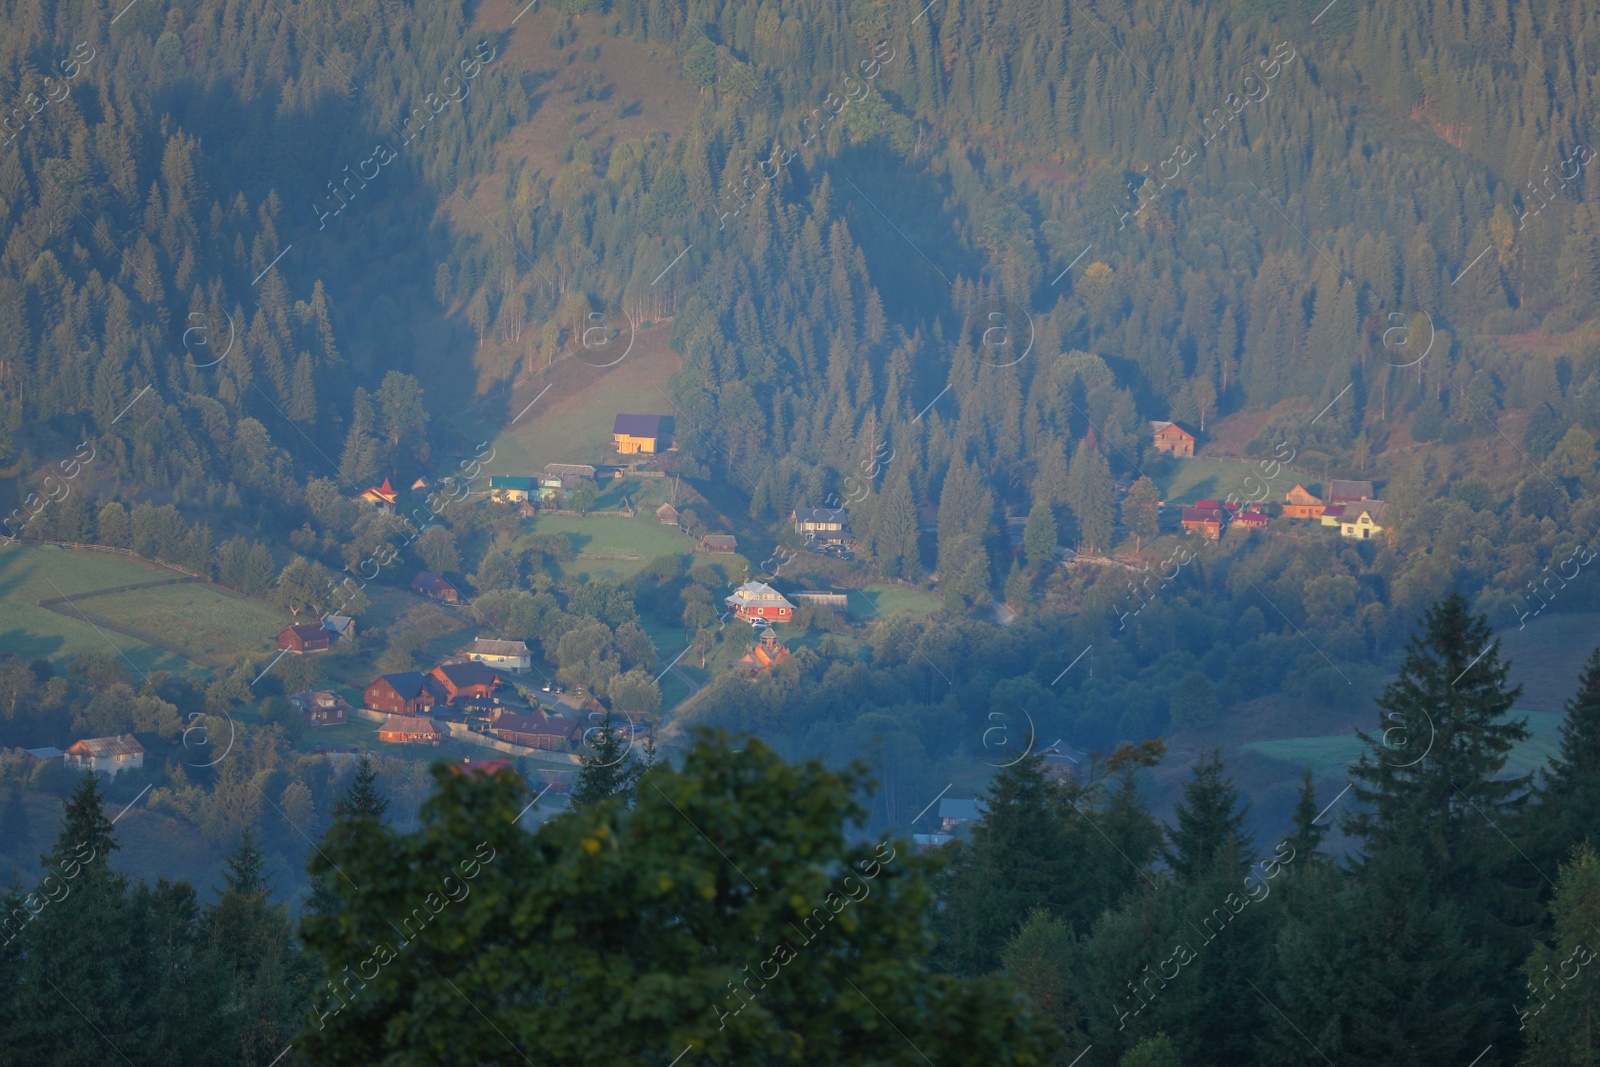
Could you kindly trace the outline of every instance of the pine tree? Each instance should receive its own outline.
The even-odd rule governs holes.
[[[1587,841],[1575,847],[1570,862],[1561,867],[1550,911],[1554,929],[1552,943],[1537,945],[1522,969],[1526,982],[1526,1002],[1517,1009],[1527,1033],[1528,1046],[1522,1067],[1593,1067],[1600,1062],[1600,964],[1596,945],[1600,938],[1600,859]]]
[[[107,871],[110,852],[121,849],[115,838],[111,820],[103,812],[104,799],[100,791],[99,776],[92,772],[85,772],[65,803],[63,817],[55,845],[40,860],[45,866],[56,869],[73,862]]]
[[[1092,554],[1110,550],[1112,538],[1115,500],[1115,491],[1108,463],[1095,446],[1087,441],[1074,453],[1068,476],[1068,502],[1074,517],[1080,546]]]
[[[1142,547],[1142,540],[1156,537],[1159,532],[1159,519],[1160,491],[1147,476],[1141,476],[1134,484],[1122,502],[1121,509],[1123,520],[1136,540],[1136,550]]]
[[[1592,652],[1580,678],[1577,692],[1568,700],[1560,729],[1558,754],[1551,758],[1548,769],[1542,773],[1542,788],[1531,807],[1530,827],[1539,846],[1542,869],[1561,861],[1573,845],[1581,841],[1594,845],[1600,838],[1594,827],[1595,812],[1600,811],[1600,647]]]
[[[1058,536],[1053,510],[1047,501],[1039,498],[1034,504],[1028,516],[1024,530],[1023,545],[1028,564],[1037,570],[1042,569],[1054,563]]]
[[[609,711],[596,731],[599,735],[591,745],[592,754],[580,754],[581,766],[569,799],[570,806],[575,809],[589,806],[612,797],[622,797],[625,804],[629,802],[634,784],[640,772],[638,766],[630,756],[628,745],[619,737]]]
[[[1169,845],[1164,857],[1180,882],[1191,884],[1218,867],[1244,867],[1253,844],[1251,835],[1244,829],[1248,809],[1225,770],[1218,749],[1200,758],[1184,788],[1184,797],[1175,808],[1176,826],[1168,830]]]
[[[386,814],[389,802],[377,788],[377,774],[368,755],[363,752],[351,782],[334,804],[332,814],[336,821],[372,820],[382,822]]]
[[[1317,802],[1311,767],[1306,767],[1292,818],[1293,829],[1289,841],[1295,861],[1309,859],[1316,854],[1318,848],[1328,832],[1328,827],[1317,825],[1315,821],[1320,812]]]

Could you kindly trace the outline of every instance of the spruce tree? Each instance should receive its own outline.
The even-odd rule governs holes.
[[[121,849],[115,838],[112,822],[105,816],[98,774],[85,772],[66,802],[56,842],[50,851],[41,857],[41,861],[47,868],[56,869],[73,862],[107,871],[110,852]]]
[[[1252,846],[1252,837],[1244,828],[1248,808],[1226,772],[1218,749],[1200,758],[1184,788],[1184,798],[1175,808],[1176,825],[1168,830],[1169,845],[1164,857],[1180,882],[1191,884],[1218,866],[1241,867],[1246,863]]]
[[[1522,1067],[1594,1067],[1600,1060],[1600,951],[1600,861],[1591,845],[1585,842],[1574,848],[1570,862],[1561,867],[1550,911],[1554,929],[1551,943],[1537,945],[1522,969],[1527,989],[1515,1006],[1527,1033],[1528,1044]]]
[[[621,796],[627,802],[639,772],[638,766],[629,755],[629,748],[616,734],[609,711],[597,731],[599,735],[591,746],[592,754],[580,754],[581,767],[569,798],[570,806],[575,809],[586,807],[615,796]]]
[[[1288,840],[1293,852],[1293,862],[1309,859],[1315,855],[1322,841],[1328,833],[1328,827],[1317,825],[1315,821],[1321,810],[1317,803],[1312,770],[1306,767],[1292,818],[1292,831]]]
[[[1560,728],[1559,753],[1551,758],[1548,769],[1542,773],[1542,788],[1533,805],[1530,823],[1538,848],[1541,869],[1551,869],[1566,856],[1573,845],[1581,841],[1594,845],[1600,837],[1594,827],[1595,814],[1600,811],[1600,648],[1593,650],[1579,680],[1578,691],[1566,702],[1566,717]]]

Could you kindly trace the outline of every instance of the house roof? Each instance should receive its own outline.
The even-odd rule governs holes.
[[[454,591],[454,587],[447,581],[438,575],[428,571],[420,571],[414,579],[411,585],[411,589],[426,592],[438,592],[446,590]]]
[[[1334,501],[1347,502],[1359,500],[1369,500],[1373,498],[1374,490],[1372,481],[1346,480],[1332,480],[1329,486],[1329,498]]]
[[[436,735],[443,732],[437,724],[431,718],[416,716],[392,716],[380,726],[380,733],[389,732],[396,732],[410,734]]]
[[[979,801],[972,799],[945,798],[940,801],[939,814],[940,819],[960,819],[976,821],[982,818],[984,811]]]
[[[1173,430],[1185,437],[1192,437],[1193,435],[1177,424],[1171,421],[1152,421],[1150,424],[1150,429],[1153,436],[1161,434],[1164,431]]]
[[[370,487],[362,492],[357,499],[380,500],[391,505],[397,502],[397,494],[386,477],[381,486]]]
[[[493,729],[532,735],[554,736],[566,738],[581,737],[583,729],[582,723],[549,715],[539,711],[527,715],[511,714],[504,714],[494,721]]]
[[[452,773],[470,777],[474,776],[491,777],[503,771],[509,771],[516,774],[513,764],[510,760],[500,759],[474,760],[468,759],[465,763],[448,765]]]
[[[595,466],[584,464],[550,463],[545,466],[544,473],[551,476],[560,477],[574,476],[593,479],[596,475]]]
[[[1219,509],[1223,506],[1220,501],[1208,499],[1204,499],[1195,501],[1194,508],[1206,510]]]
[[[829,523],[846,523],[848,519],[848,510],[842,507],[829,509],[817,508],[797,508],[793,513],[793,521],[798,522]]]
[[[730,550],[736,547],[736,538],[732,535],[718,535],[712,534],[702,537],[702,545],[708,548],[726,548]]]
[[[1303,506],[1321,504],[1322,500],[1313,494],[1302,485],[1296,484],[1285,496],[1286,502]]]
[[[471,650],[472,654],[507,657],[526,657],[531,654],[525,642],[479,638],[475,640]]]
[[[671,517],[675,521],[679,514],[678,510],[670,503],[662,503],[655,511],[655,515],[659,518]]]
[[[60,749],[48,746],[46,747],[28,749],[24,750],[27,754],[35,759],[41,760],[62,758],[64,754]]]
[[[725,603],[745,605],[754,605],[759,604],[763,606],[793,607],[792,603],[780,593],[765,583],[747,582],[737,588],[733,594],[725,599]]]
[[[131,733],[120,736],[105,737],[81,740],[70,746],[66,753],[77,756],[85,756],[95,759],[140,755],[145,751],[142,746]]]
[[[1379,524],[1385,507],[1385,502],[1378,500],[1365,500],[1345,505],[1340,520],[1347,523],[1357,522],[1364,511],[1368,515],[1372,523]]]
[[[354,630],[354,618],[337,615],[330,615],[324,617],[322,621],[322,627],[330,632],[341,635]]]
[[[286,626],[279,634],[280,639],[286,634],[292,632],[303,641],[308,641],[324,636],[326,632],[324,626],[320,623],[301,623]]]
[[[493,686],[498,684],[498,676],[489,668],[477,662],[465,662],[441,665],[435,668],[432,674],[449,682],[453,686],[457,688],[478,685],[488,685]]]
[[[337,707],[346,703],[339,695],[332,691],[303,691],[290,696],[290,701],[304,710],[320,707]]]
[[[663,416],[655,415],[618,414],[615,419],[613,435],[625,435],[633,437],[652,438],[660,436],[660,424]]]
[[[530,492],[536,487],[536,479],[531,476],[494,475],[490,477],[489,489],[505,489]]]
[[[1347,506],[1343,504],[1326,506],[1321,516],[1325,519],[1340,519]]]
[[[763,634],[760,640],[754,643],[736,663],[736,667],[754,670],[767,670],[790,657],[790,653],[787,647],[778,642],[775,634],[769,627]]]
[[[1268,516],[1263,512],[1245,510],[1238,513],[1234,520],[1245,525],[1266,526],[1268,522]]]
[[[430,487],[426,478],[419,476],[410,487],[413,490],[424,490]]]
[[[425,676],[419,672],[410,671],[392,673],[383,675],[372,684],[377,684],[377,681],[385,681],[403,700],[412,700],[423,694],[427,687]]]
[[[1182,511],[1181,522],[1214,522],[1221,523],[1223,519],[1223,513],[1220,507],[1214,508],[1184,507]]]

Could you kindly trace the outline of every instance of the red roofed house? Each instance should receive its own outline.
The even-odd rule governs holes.
[[[769,622],[790,621],[794,611],[794,605],[770,586],[760,582],[746,582],[735,590],[734,594],[724,599],[726,606],[734,612],[736,616],[747,621],[764,620]]]
[[[365,502],[373,504],[378,509],[392,513],[397,502],[397,493],[391,486],[390,481],[386,478],[381,486],[368,488],[353,499],[359,502]]]
[[[432,683],[431,687],[440,693],[444,702],[451,702],[460,697],[489,698],[500,682],[493,670],[475,661],[441,665],[433,670],[428,677]]]
[[[508,771],[514,775],[517,773],[511,761],[504,759],[495,759],[477,760],[467,759],[464,763],[447,765],[452,773],[464,777],[491,777],[504,771]]]
[[[63,755],[64,766],[114,775],[122,771],[142,767],[145,750],[132,733],[124,735],[81,740],[70,746]]]
[[[1263,512],[1252,510],[1241,510],[1233,517],[1233,523],[1247,528],[1258,529],[1265,529],[1268,524],[1268,516]]]
[[[443,731],[431,718],[423,717],[393,716],[379,728],[379,741],[393,743],[416,743],[437,745],[442,738]]]
[[[768,626],[760,637],[734,665],[736,669],[754,675],[770,671],[773,667],[789,658],[790,653],[787,647],[778,642],[775,632]]]
[[[1215,501],[1200,501],[1193,507],[1184,507],[1182,511],[1181,525],[1184,532],[1200,532],[1203,536],[1213,539],[1220,539],[1224,518],[1224,511]],[[1213,506],[1206,508],[1207,503]]]
[[[530,747],[548,750],[565,750],[581,743],[584,732],[582,723],[548,715],[541,710],[527,715],[503,714],[493,723],[492,732],[501,740]]]
[[[449,603],[458,603],[460,594],[453,586],[440,576],[425,570],[419,572],[410,585],[413,592]]]
[[[304,653],[328,650],[331,644],[331,633],[320,623],[304,623],[288,625],[278,635],[278,649],[297,653]]]
[[[426,710],[439,701],[437,695],[429,685],[427,677],[417,672],[398,672],[384,675],[370,684],[363,692],[363,705],[369,709],[396,715],[412,715]]]
[[[1153,445],[1157,450],[1170,455],[1182,457],[1193,457],[1195,449],[1195,437],[1175,423],[1168,421],[1157,421],[1150,424]]]

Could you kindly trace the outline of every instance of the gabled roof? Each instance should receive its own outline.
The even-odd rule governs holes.
[[[486,685],[493,686],[498,684],[498,676],[489,668],[477,662],[465,662],[441,665],[435,668],[432,674],[447,681],[456,688],[461,688],[478,685]]]
[[[477,638],[471,650],[471,654],[506,657],[526,657],[532,655],[524,641],[513,641],[481,638]]]
[[[397,500],[397,495],[387,477],[381,486],[370,487],[362,492],[356,499],[364,499],[374,501],[380,501],[393,505]]]
[[[1220,523],[1224,520],[1221,508],[1210,508],[1184,507],[1182,511],[1181,522],[1215,522]]]
[[[414,579],[411,585],[411,589],[423,592],[455,591],[455,587],[440,576],[428,571],[420,571]]]
[[[423,694],[426,689],[426,677],[419,672],[409,671],[382,675],[379,680],[387,682],[394,691],[404,700],[412,700]]]
[[[342,635],[354,630],[354,620],[349,617],[337,615],[330,615],[323,618],[322,627],[332,633]]]
[[[1240,512],[1234,517],[1235,521],[1244,525],[1255,526],[1267,526],[1269,517],[1264,513],[1256,511],[1245,510]]]
[[[735,590],[733,594],[725,599],[725,603],[735,603],[743,605],[752,605],[759,604],[765,606],[794,607],[792,603],[780,593],[767,584],[758,582],[746,582]]]
[[[1158,435],[1167,430],[1174,430],[1183,436],[1192,438],[1193,435],[1177,424],[1171,421],[1152,421],[1150,424],[1150,429],[1153,436]]]
[[[618,414],[615,419],[613,434],[645,438],[660,437],[661,415]]]
[[[45,747],[28,749],[24,750],[29,756],[39,760],[63,758],[64,753],[60,749],[50,746]]]
[[[416,716],[392,716],[380,726],[380,732],[397,732],[409,734],[437,735],[443,733],[439,726],[431,718]]]
[[[429,489],[429,484],[425,477],[419,476],[411,486],[412,491]]]
[[[581,723],[571,720],[551,716],[539,710],[527,715],[503,714],[493,723],[493,729],[516,733],[572,738],[582,736],[583,728]]]
[[[798,522],[827,523],[846,523],[848,519],[848,510],[841,507],[828,509],[816,508],[797,508],[793,513],[793,521]]]
[[[769,627],[763,634],[760,640],[753,644],[741,658],[734,665],[739,668],[757,671],[765,671],[789,658],[790,653],[787,647],[778,642],[775,634]]]
[[[544,474],[556,477],[579,477],[592,479],[596,477],[596,471],[595,466],[584,464],[550,463],[544,467]]]
[[[1285,496],[1286,502],[1303,506],[1322,504],[1322,500],[1314,495],[1302,485],[1296,484]]]
[[[1356,523],[1364,512],[1368,515],[1372,523],[1379,524],[1385,507],[1385,502],[1377,500],[1365,500],[1344,505],[1340,521],[1347,523]]]
[[[1193,507],[1198,509],[1207,510],[1219,509],[1223,506],[1220,501],[1208,499],[1205,499],[1196,501]]]
[[[279,634],[280,638],[287,633],[292,632],[303,641],[313,640],[324,635],[326,631],[324,625],[320,623],[300,623],[287,625]]]
[[[100,759],[122,756],[142,755],[145,751],[133,734],[80,740],[69,747],[65,754]]]
[[[1373,498],[1374,490],[1372,481],[1350,480],[1334,480],[1330,482],[1329,497],[1332,501],[1349,502],[1359,500],[1369,500]]]
[[[701,543],[705,548],[725,548],[731,551],[736,547],[736,538],[732,535],[708,534],[703,537]]]

